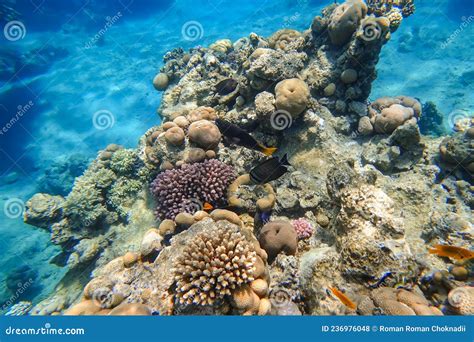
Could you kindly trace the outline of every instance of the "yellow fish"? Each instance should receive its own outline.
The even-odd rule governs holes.
[[[460,261],[466,260],[470,260],[474,258],[474,252],[464,248],[455,246],[447,245],[440,245],[438,244],[429,249],[429,253],[437,255],[443,257],[448,257]]]
[[[331,292],[346,306],[351,309],[355,310],[357,307],[357,305],[343,293],[336,288],[335,287],[331,287],[333,288],[330,288]]]

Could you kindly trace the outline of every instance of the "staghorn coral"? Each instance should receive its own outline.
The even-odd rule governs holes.
[[[95,225],[102,219],[104,219],[108,212],[104,202],[105,202],[101,189],[97,185],[94,179],[85,175],[76,179],[73,189],[70,194],[66,198],[63,207],[64,216],[70,219],[74,226],[83,227],[89,227]]]
[[[303,218],[300,218],[292,221],[292,224],[296,232],[299,239],[301,240],[309,238],[313,234],[314,230],[314,228],[310,222]]]
[[[132,149],[122,149],[115,152],[112,156],[110,164],[110,169],[118,175],[129,176],[133,174],[136,170],[137,162],[138,162],[138,158],[136,150]]]
[[[174,219],[176,215],[182,212],[193,213],[201,209],[202,203],[207,202],[215,205],[220,205],[225,202],[227,187],[236,177],[234,169],[230,166],[215,159],[211,159],[200,163],[188,164],[184,164],[179,168],[166,171],[158,175],[151,185],[151,190],[158,204],[156,211],[156,215],[161,219],[165,218]]]
[[[235,226],[228,228],[218,225],[215,230],[203,232],[197,235],[184,250],[173,270],[175,274],[177,300],[182,304],[211,305],[227,296],[232,294],[232,291],[254,280],[253,275],[255,271],[256,254],[252,246]]]
[[[120,177],[111,187],[107,194],[107,200],[109,204],[117,213],[121,218],[126,219],[128,211],[130,206],[133,202],[137,195],[143,188],[143,184],[139,180],[126,178],[127,177]]]

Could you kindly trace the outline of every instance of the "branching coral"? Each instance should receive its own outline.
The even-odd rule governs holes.
[[[176,284],[176,297],[181,304],[213,305],[215,301],[233,293],[231,291],[254,280],[256,254],[252,246],[240,232],[236,226],[225,227],[217,226],[215,230],[202,232],[193,239],[180,256],[174,269]]]
[[[303,218],[301,218],[293,221],[292,220],[292,224],[296,232],[298,237],[300,240],[309,238],[313,233],[314,231],[314,227],[312,226],[310,222]]]
[[[156,211],[156,216],[162,219],[165,218],[174,219],[177,214],[184,212],[192,214],[201,209],[202,203],[207,202],[216,205],[224,204],[228,185],[236,178],[234,169],[232,167],[214,159],[199,163],[185,164],[177,169],[168,170],[158,175],[151,185],[151,191],[154,195],[158,204]]]
[[[390,12],[395,9],[399,10],[402,13],[403,17],[407,17],[413,14],[415,10],[414,0],[366,0],[368,10],[368,14],[373,14],[377,16],[384,16]]]

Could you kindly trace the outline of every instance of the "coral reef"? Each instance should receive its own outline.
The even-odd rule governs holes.
[[[206,47],[177,48],[167,53],[152,85],[162,93],[158,112],[163,122],[148,129],[134,150],[110,143],[75,181],[71,191],[63,197],[45,193],[36,194],[26,203],[25,222],[51,232],[51,241],[62,249],[51,261],[68,269],[53,295],[31,308],[30,314],[170,315],[211,314],[268,315],[377,315],[472,314],[472,264],[428,253],[429,247],[440,244],[472,249],[474,196],[472,187],[474,126],[470,120],[459,122],[453,136],[441,137],[441,115],[429,101],[423,106],[418,98],[392,95],[368,101],[382,49],[414,10],[413,1],[373,1],[349,0],[341,4],[328,5],[306,30],[281,29],[267,38],[253,33],[234,42],[223,38]],[[278,147],[277,156],[288,155],[290,165],[283,176],[264,184],[253,184],[249,172],[265,160],[261,152],[238,145],[216,126],[216,119],[225,120],[250,133],[261,144]]]

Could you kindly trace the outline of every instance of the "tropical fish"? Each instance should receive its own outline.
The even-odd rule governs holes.
[[[203,210],[205,211],[209,211],[213,209],[214,209],[213,205],[207,202],[206,201],[203,205]]]
[[[330,288],[331,292],[346,306],[351,309],[355,310],[357,307],[357,305],[343,293],[336,288],[335,287],[331,287],[333,288]]]
[[[261,144],[254,139],[249,133],[242,129],[238,126],[226,121],[218,118],[215,122],[221,133],[226,137],[233,143],[251,149],[257,150],[263,153],[268,156],[271,156],[278,148],[272,147],[266,147]]]
[[[221,95],[227,95],[231,93],[236,89],[238,85],[237,81],[231,78],[229,78],[221,81],[215,85],[215,93]]]
[[[379,280],[374,284],[369,285],[370,288],[378,288],[388,277],[392,275],[392,272],[388,271],[389,272],[385,272]]]
[[[250,177],[253,182],[257,184],[264,184],[277,179],[286,173],[288,170],[287,166],[291,166],[290,165],[287,159],[287,153],[281,159],[281,160],[277,157],[273,157],[262,162],[261,162],[250,171]]]
[[[455,246],[447,245],[439,245],[439,244],[429,249],[429,253],[437,255],[443,257],[448,257],[459,261],[464,260],[470,260],[474,258],[474,252],[464,248]]]

